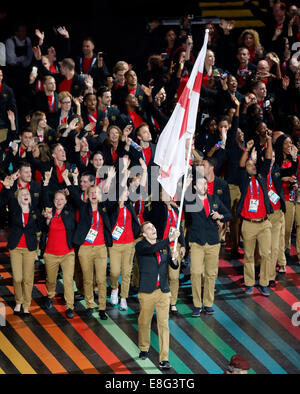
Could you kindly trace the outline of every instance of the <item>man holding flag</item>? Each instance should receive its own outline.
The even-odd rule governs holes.
[[[154,162],[160,166],[160,175],[158,180],[164,189],[171,197],[175,196],[179,179],[184,175],[183,190],[180,207],[178,222],[180,224],[183,207],[185,190],[187,189],[188,169],[190,160],[193,138],[195,131],[204,65],[207,49],[208,35],[209,31],[207,29],[203,46],[193,68],[191,75],[167,125],[160,136],[157,146]],[[220,246],[220,241],[218,233],[218,221],[230,220],[230,213],[218,198],[207,198],[207,182],[205,178],[196,180],[196,200],[192,205],[188,205],[192,217],[192,224],[190,241],[191,251],[191,276],[194,306],[193,316],[199,316],[202,309],[201,292],[201,274],[205,273],[207,277],[204,284],[205,290],[204,305],[207,313],[214,313],[212,308],[214,287],[218,269],[218,261]],[[189,150],[186,158],[186,145],[189,139]],[[176,251],[177,244],[174,247]]]

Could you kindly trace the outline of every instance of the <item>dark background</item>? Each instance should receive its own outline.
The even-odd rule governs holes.
[[[28,28],[29,37],[34,38],[34,29],[38,28],[45,33],[46,37],[50,42],[54,37],[53,26],[65,25],[70,34],[72,50],[71,57],[80,54],[81,40],[89,34],[94,38],[96,45],[96,50],[105,52],[107,66],[111,67],[117,60],[125,60],[140,67],[142,62],[146,65],[147,60],[143,58],[144,51],[143,36],[147,35],[146,24],[154,17],[178,17],[188,14],[200,15],[198,1],[192,0],[186,0],[182,2],[166,0],[125,0],[121,1],[105,0],[90,0],[78,2],[60,0],[56,1],[45,1],[1,2],[0,9],[7,11],[7,16],[4,21],[0,21],[0,40],[6,38],[14,34],[14,25],[20,22],[24,23]]]

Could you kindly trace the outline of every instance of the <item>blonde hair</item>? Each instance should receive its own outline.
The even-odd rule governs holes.
[[[71,99],[71,102],[73,98],[71,94],[67,91],[63,91],[59,93],[58,96],[58,105],[60,109],[61,107],[61,101],[67,97]]]
[[[26,188],[22,188],[18,189],[15,193],[15,195],[20,206],[21,191],[22,193],[24,190],[28,192],[30,200],[30,203],[28,204],[31,204],[31,195],[28,189]]]
[[[245,36],[248,34],[252,36],[254,41],[254,50],[256,50],[258,46],[259,44],[260,46],[260,39],[259,35],[257,31],[253,29],[245,29],[241,34],[238,40],[238,45],[240,46],[244,46],[244,44]]]

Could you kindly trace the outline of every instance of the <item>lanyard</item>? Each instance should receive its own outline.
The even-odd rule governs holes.
[[[171,206],[171,211],[172,211],[175,222],[175,227],[177,228],[178,221],[175,213],[172,207]],[[171,219],[169,211],[168,212],[169,223],[171,224]]]
[[[251,198],[253,198],[253,192],[252,179],[250,183],[250,188]],[[257,180],[256,179],[257,194],[257,199],[259,199],[259,185]]]
[[[123,228],[125,229],[126,218],[127,216],[127,209],[125,205],[124,206],[124,221]]]
[[[25,226],[25,218],[23,212],[22,213],[22,222],[24,228]]]
[[[53,112],[54,110],[55,99],[54,94],[52,94],[52,98],[50,106],[50,112]]]
[[[80,70],[82,74],[84,72],[83,67],[83,59],[81,56],[80,61]],[[88,71],[89,73],[90,71],[93,67],[97,59],[96,57],[95,57],[92,62]]]
[[[89,119],[93,121],[95,123],[97,123],[97,119],[93,116],[94,115],[88,114]]]
[[[85,193],[86,192],[82,192],[81,195],[81,200],[84,201],[86,200]]]
[[[97,227],[96,227],[98,231],[99,227],[99,222],[100,220],[99,211],[97,211]],[[94,224],[94,218],[92,218],[92,228]]]

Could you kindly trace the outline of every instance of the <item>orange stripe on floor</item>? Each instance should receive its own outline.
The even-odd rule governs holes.
[[[27,327],[25,322],[18,316],[14,315],[13,311],[10,307],[6,306],[6,320],[10,325],[16,332],[25,342],[37,356],[46,366],[52,373],[57,374],[69,373],[56,359],[33,332]],[[0,296],[0,301],[4,302],[4,301]]]
[[[61,348],[82,371],[83,373],[90,374],[98,374],[100,373],[95,367],[73,344],[70,340],[64,333],[55,323],[41,308],[33,299],[32,301],[30,311],[32,316],[38,321],[41,325],[56,342]],[[3,272],[4,278],[10,278],[11,276],[8,272]],[[13,286],[5,286],[13,293]],[[0,266],[4,268],[1,264]]]

